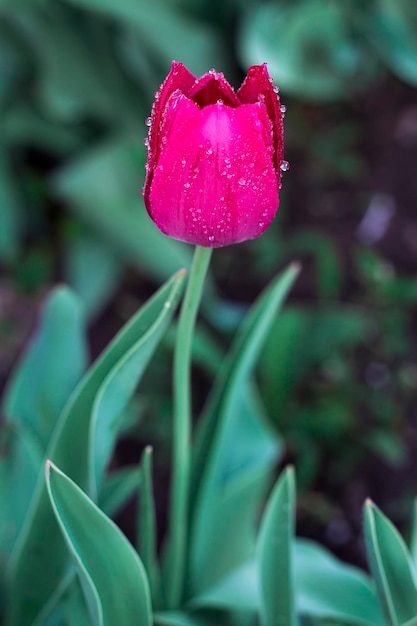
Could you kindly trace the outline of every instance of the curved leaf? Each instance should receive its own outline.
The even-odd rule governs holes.
[[[182,288],[185,272],[179,272],[159,290],[119,333],[103,354],[87,373],[72,396],[61,417],[49,449],[49,458],[83,489],[97,485],[98,471],[103,470],[117,431],[117,418],[126,403],[158,342],[169,324]],[[8,626],[28,626],[47,601],[67,567],[67,551],[49,504],[43,474],[38,481],[34,498],[10,563],[9,572],[10,584],[8,614]],[[105,405],[103,399],[108,398],[109,403]]]
[[[30,429],[39,439],[41,446],[45,449],[61,412],[75,387],[80,380],[86,368],[87,362],[86,330],[79,300],[67,287],[60,287],[53,291],[46,304],[42,316],[40,326],[12,376],[5,397],[3,409],[8,421],[21,423]]]
[[[265,479],[276,460],[280,447],[278,440],[268,427],[261,401],[250,378],[258,356],[275,316],[298,272],[298,267],[294,265],[287,270],[267,288],[249,313],[216,381],[214,388],[201,422],[193,468],[193,512],[190,557],[190,585],[192,594],[200,593],[231,571],[252,557],[255,545],[255,525],[265,485]],[[241,513],[242,507],[246,510],[244,523]]]
[[[364,512],[365,536],[367,552],[370,566],[376,585],[378,595],[388,623],[393,626],[398,626],[412,619],[417,615],[417,589],[411,557],[402,538],[392,524],[372,502],[368,501],[365,505]]]
[[[294,535],[295,481],[293,468],[288,468],[278,481],[269,499],[262,521],[258,541],[260,590],[261,600],[260,612],[262,626],[273,626],[279,623],[288,626],[296,626],[294,593],[293,560],[292,556]]]
[[[318,544],[302,540],[296,540],[294,544],[294,565],[296,604],[297,615],[307,617],[314,620],[361,626],[384,626],[385,622],[380,611],[377,599],[369,579],[365,574],[356,568],[340,562]],[[257,563],[253,561],[238,569],[223,580],[191,601],[189,605],[195,608],[213,608],[248,611],[259,610],[260,603],[259,586],[259,575]]]
[[[144,568],[138,556],[124,535],[112,521],[104,515],[79,487],[55,466],[47,461],[46,478],[49,497],[62,533],[76,565],[90,611],[93,624],[100,626],[131,626],[136,623],[145,626],[152,626],[152,613],[149,586]]]

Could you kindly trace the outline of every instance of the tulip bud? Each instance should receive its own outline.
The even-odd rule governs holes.
[[[288,167],[283,158],[283,109],[280,105],[278,91],[268,73],[266,64],[250,67],[247,76],[236,93],[221,73],[212,70],[197,79],[181,63],[173,62],[171,70],[156,96],[150,120],[144,199],[148,213],[162,232],[171,237],[190,243],[207,247],[220,247],[259,237],[270,224],[278,210],[281,173]]]

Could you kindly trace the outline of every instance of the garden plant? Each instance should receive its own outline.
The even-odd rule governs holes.
[[[296,0],[211,0],[0,0],[0,487],[0,626],[417,626],[417,488],[415,454],[417,243],[415,164],[417,149],[415,90],[417,83],[417,14],[414,0]]]

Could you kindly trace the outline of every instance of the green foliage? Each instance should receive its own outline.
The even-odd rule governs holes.
[[[152,618],[149,587],[144,568],[136,553],[120,530],[103,514],[75,483],[48,461],[46,466],[48,494],[56,517],[80,577],[90,614],[91,623],[98,626],[117,624],[127,626],[138,622],[147,626],[151,626]]]
[[[91,367],[65,405],[45,454],[56,463],[79,485],[89,490],[96,499],[104,472],[117,438],[121,415],[133,392],[157,344],[171,319],[184,277],[181,271],[152,298],[119,334],[98,361]],[[56,582],[65,574],[67,561],[66,552],[59,529],[52,516],[42,472],[38,477],[33,499],[9,565],[9,575],[11,582],[9,601],[9,621],[11,625],[30,623],[53,592]],[[49,542],[45,545],[45,532]]]
[[[352,566],[342,564],[317,544],[294,539],[295,489],[293,469],[285,470],[272,490],[258,524],[266,488],[281,446],[271,433],[252,372],[284,298],[297,275],[296,267],[291,267],[266,289],[248,314],[218,376],[202,420],[194,458],[191,529],[188,545],[186,600],[175,612],[167,610],[156,547],[157,534],[151,448],[145,448],[140,465],[104,474],[121,431],[124,410],[157,345],[170,323],[185,274],[178,273],[148,301],[111,343],[97,362],[82,376],[85,365],[84,328],[76,299],[67,289],[58,289],[48,301],[39,330],[16,370],[5,401],[6,415],[5,441],[13,453],[1,460],[0,479],[3,484],[0,522],[3,568],[4,624],[46,626],[75,623],[198,626],[230,625],[249,626],[257,612],[263,624],[327,623],[360,626],[411,626],[417,616],[417,594],[413,561],[401,537],[388,520],[373,505],[365,504],[365,529],[369,561],[377,592],[368,576]],[[137,522],[137,550],[107,515],[116,512],[137,489],[140,493]],[[46,430],[40,429],[45,416],[22,402],[26,395],[36,409],[42,396],[55,410]],[[71,368],[65,368],[65,358],[58,359],[52,371],[38,362],[55,363],[48,349],[53,344],[58,353],[74,350]],[[12,525],[21,530],[12,551],[8,545]],[[16,488],[23,499],[12,497]],[[38,385],[30,387],[35,374]]]
[[[271,496],[266,510],[264,514],[258,540],[259,564],[259,581],[261,600],[260,605],[262,626],[273,626],[277,622],[295,626],[296,622],[294,600],[293,549],[295,506],[295,482],[292,468],[286,470]]]
[[[298,97],[321,101],[331,101],[352,96],[358,91],[364,91],[382,75],[383,64],[405,81],[415,85],[417,80],[417,17],[413,0],[380,0],[361,3],[332,3],[325,0],[298,1],[291,3],[277,1],[259,5],[253,4],[243,15],[240,26],[239,43],[240,57],[245,65],[267,61],[273,74],[279,75],[282,89]]]
[[[365,535],[368,557],[372,573],[374,577],[379,598],[385,614],[387,622],[390,626],[402,625],[414,621],[417,615],[417,591],[415,574],[410,555],[404,542],[396,529],[391,523],[371,502],[366,502],[364,514],[365,528]]]
[[[61,626],[92,623],[123,623],[129,610],[135,613],[133,622],[177,626],[251,626],[258,618],[267,626],[285,615],[285,623],[303,626],[416,626],[417,523],[414,519],[411,553],[385,516],[371,504],[365,506],[365,531],[371,577],[337,560],[316,544],[293,538],[294,497],[291,471],[285,470],[264,507],[277,462],[287,453],[297,466],[301,527],[311,487],[318,498],[340,497],[375,456],[390,473],[408,458],[405,420],[417,388],[417,371],[412,350],[417,286],[415,276],[389,260],[385,245],[357,245],[338,231],[358,221],[369,184],[373,130],[359,125],[363,111],[381,99],[383,108],[404,80],[409,90],[417,84],[417,16],[415,0],[334,1],[320,0],[249,2],[245,0],[0,0],[0,374],[4,371],[3,344],[16,352],[32,320],[21,330],[18,323],[58,277],[71,285],[53,290],[42,313],[39,326],[8,380],[2,404],[0,463],[0,623],[9,626]],[[117,290],[121,297],[113,306],[118,320],[127,318],[153,283],[169,278],[173,268],[190,266],[189,248],[162,236],[147,216],[140,195],[146,152],[142,143],[152,98],[174,57],[199,75],[214,65],[237,87],[247,65],[266,61],[284,96],[296,96],[286,116],[286,155],[302,174],[285,180],[278,219],[261,240],[220,254],[215,270],[221,278],[221,299],[208,289],[202,309],[207,322],[194,336],[195,406],[200,406],[206,383],[216,377],[208,402],[201,413],[195,442],[184,602],[176,611],[167,610],[164,586],[169,545],[157,550],[165,523],[155,513],[164,509],[171,407],[168,385],[173,331],[169,328],[183,279],[175,277],[130,321],[100,358],[86,373],[88,323],[101,315]],[[247,304],[228,301],[230,285],[245,302],[289,258],[300,257],[305,270],[297,301],[276,316],[294,277],[294,267],[274,281],[249,312],[228,355],[225,347]],[[148,449],[129,466],[113,468],[115,446],[132,426],[136,444],[157,443],[155,460]],[[128,510],[138,517],[127,524],[134,547],[129,546],[111,521],[135,497]],[[398,147],[402,110],[385,121],[392,148]],[[44,479],[45,459],[51,458],[49,492]],[[20,302],[7,313],[9,290]],[[142,376],[139,425],[136,387]],[[349,196],[348,210],[338,206],[344,196]],[[397,512],[407,506],[398,492]],[[358,180],[360,193],[351,192]]]

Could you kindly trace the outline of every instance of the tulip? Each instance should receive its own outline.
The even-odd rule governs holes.
[[[255,238],[262,234],[272,221],[278,208],[281,173],[289,166],[283,159],[283,114],[286,108],[280,105],[278,91],[268,73],[266,64],[252,66],[236,94],[222,73],[211,70],[198,79],[181,63],[173,62],[171,70],[156,96],[149,123],[148,154],[144,192],[145,205],[150,216],[162,232],[169,236],[195,245],[212,248],[224,246]]]

